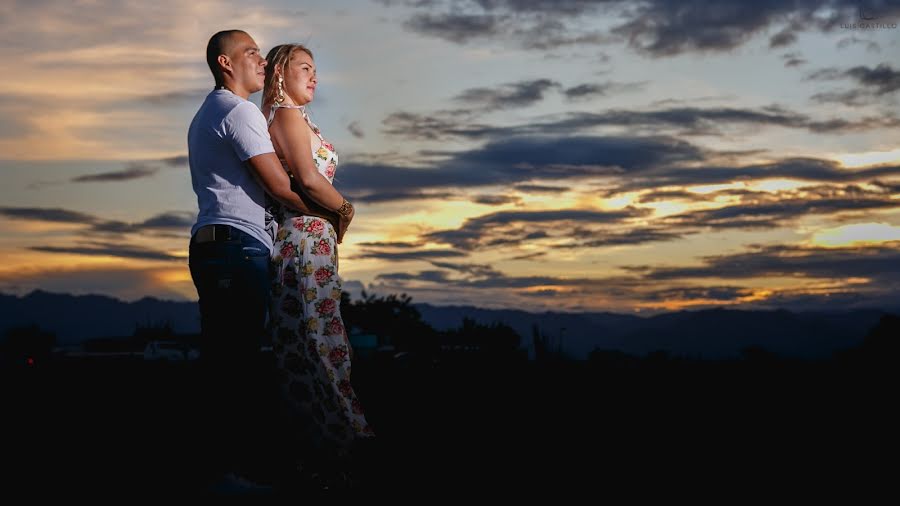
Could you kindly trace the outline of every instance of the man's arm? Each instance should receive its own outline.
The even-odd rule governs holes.
[[[310,199],[305,199],[291,189],[291,179],[282,167],[281,163],[275,154],[270,152],[251,157],[246,161],[252,172],[267,193],[277,200],[303,214],[316,216],[328,219],[337,230],[340,226],[339,214],[326,209]]]

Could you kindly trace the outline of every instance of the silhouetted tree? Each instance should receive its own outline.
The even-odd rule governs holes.
[[[881,370],[896,369],[900,354],[900,315],[886,314],[880,318],[879,322],[865,337],[861,345],[856,350],[849,350],[848,356],[858,365]]]
[[[350,302],[349,293],[342,293],[341,313],[347,327],[355,326],[365,333],[375,334],[386,344],[393,344],[397,350],[425,353],[434,353],[436,346],[436,331],[422,320],[421,314],[411,303],[411,297],[404,293],[398,296],[394,294],[380,297],[363,291],[361,300]]]
[[[551,337],[541,332],[537,324],[532,325],[532,337],[535,353],[535,358],[536,362],[547,362],[560,361],[564,359],[562,352],[562,345],[561,338],[554,343]]]
[[[460,328],[444,332],[441,337],[442,344],[451,351],[460,351],[478,353],[495,357],[516,355],[520,350],[520,344],[521,338],[511,326],[498,322],[488,325],[479,324],[473,319],[465,317]]]

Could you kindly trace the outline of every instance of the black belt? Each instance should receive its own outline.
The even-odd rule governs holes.
[[[201,243],[221,241],[227,241],[238,237],[237,230],[230,226],[221,224],[215,224],[211,225],[207,225],[199,228],[194,235],[194,243]]]

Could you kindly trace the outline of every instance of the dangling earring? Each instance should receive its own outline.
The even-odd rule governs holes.
[[[279,75],[277,94],[275,98],[275,103],[279,105],[285,100],[283,84],[283,77]]]

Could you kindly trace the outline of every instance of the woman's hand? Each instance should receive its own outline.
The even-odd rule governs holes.
[[[350,207],[352,208],[348,216],[342,216],[338,213],[337,242],[338,244],[342,243],[342,240],[345,233],[355,215],[355,208]]]

